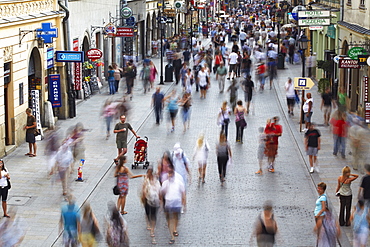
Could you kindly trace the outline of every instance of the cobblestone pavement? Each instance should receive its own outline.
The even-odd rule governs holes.
[[[317,194],[314,185],[321,180],[328,183],[328,194],[333,208],[338,209],[339,205],[334,195],[336,179],[346,161],[333,158],[331,154],[332,145],[329,131],[320,127],[324,138],[320,155],[321,173],[308,174],[306,154],[302,151],[303,135],[298,132],[298,116],[287,118],[283,88],[286,77],[300,76],[300,65],[287,65],[285,70],[279,70],[279,78],[274,84],[275,88],[254,94],[253,104],[254,110],[247,118],[248,126],[245,132],[244,144],[234,143],[235,127],[233,119],[229,127],[229,138],[233,153],[233,165],[228,169],[226,186],[221,187],[218,177],[215,149],[218,134],[220,130],[216,123],[217,113],[222,101],[228,99],[228,94],[219,94],[215,76],[211,75],[212,85],[205,100],[199,99],[199,93],[194,93],[190,129],[184,133],[181,118],[178,117],[175,131],[171,134],[165,121],[159,126],[155,125],[153,114],[146,118],[150,112],[150,94],[144,95],[137,81],[132,102],[134,109],[128,120],[141,136],[149,136],[148,159],[154,167],[164,150],[171,149],[176,142],[180,142],[186,153],[191,156],[198,134],[203,132],[211,146],[205,185],[197,185],[197,164],[192,164],[192,183],[188,186],[187,198],[188,204],[187,211],[181,217],[176,246],[255,246],[255,240],[252,236],[253,224],[265,200],[273,200],[275,215],[279,228],[276,246],[315,246],[313,210]],[[23,155],[28,150],[25,144],[4,159],[11,173],[13,187],[10,193],[9,205],[11,210],[17,210],[17,214],[27,225],[27,234],[21,246],[60,246],[61,240],[58,236],[58,224],[62,197],[60,183],[52,185],[46,174],[46,157],[43,153],[45,142],[38,142],[39,148],[38,157],[28,158]],[[109,96],[105,92],[79,104],[76,118],[57,122],[61,132],[77,122],[82,122],[87,130],[85,143],[87,160],[84,172],[85,181],[81,183],[74,182],[75,177],[71,178],[71,187],[79,205],[88,199],[103,229],[107,210],[107,204],[111,201],[116,202],[117,197],[112,194],[114,184],[112,159],[116,154],[114,136],[106,140],[102,121],[99,117],[102,104]],[[254,174],[258,167],[257,157],[258,135],[258,127],[265,126],[266,119],[277,115],[281,117],[283,134],[279,142],[279,153],[276,163],[276,172],[273,174],[266,172],[261,177]],[[128,214],[124,216],[128,223],[131,246],[151,246],[149,233],[146,229],[144,211],[139,199],[139,194],[142,178],[130,179],[130,189],[126,205]],[[159,246],[168,246],[169,235],[163,215],[160,211],[157,224],[156,237]],[[342,246],[349,246],[348,238],[352,238],[350,228],[346,228],[340,241]],[[129,143],[128,159],[130,163],[133,159],[133,140]],[[180,92],[180,86],[168,84],[162,87],[167,92],[173,86]],[[315,107],[314,121],[319,122],[322,118]],[[313,93],[316,108],[319,101],[319,94]],[[142,174],[147,171],[140,168],[132,171],[136,174]],[[106,246],[104,239],[100,239],[99,246]],[[243,94],[239,88],[239,98],[243,99]],[[358,181],[353,187],[358,187]]]

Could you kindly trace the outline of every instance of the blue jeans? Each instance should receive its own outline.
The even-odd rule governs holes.
[[[337,155],[336,154],[340,151],[341,155],[344,156],[345,156],[345,145],[346,147],[345,139],[347,138],[339,136],[334,134],[333,136],[334,140],[334,147],[333,154]]]
[[[115,80],[113,79],[108,79],[110,94],[115,94],[116,90],[115,85]]]

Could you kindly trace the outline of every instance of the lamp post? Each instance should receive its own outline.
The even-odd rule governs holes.
[[[160,37],[161,44],[160,65],[161,63],[160,72],[160,85],[164,85],[163,74],[163,52],[164,46],[163,48],[164,30],[164,25],[163,20],[164,20],[163,16],[164,12],[164,0],[160,1],[162,2],[159,2],[157,7],[161,7],[159,22],[161,32],[161,39]]]
[[[193,34],[193,14],[194,8],[192,5],[189,10],[191,15],[190,22],[190,49],[191,51],[190,52],[192,58],[193,50],[192,40]]]
[[[298,39],[300,49],[302,50],[302,77],[305,77],[305,51],[307,50],[308,46],[308,42],[310,41],[304,33],[299,40]],[[302,90],[301,102],[301,110],[300,127],[300,131],[302,131],[302,125],[304,117],[303,107],[305,94],[305,90]]]
[[[282,15],[281,11],[278,11],[276,14],[277,25],[278,29],[277,42],[278,40],[278,61],[277,68],[280,69],[284,69],[285,58],[283,54],[280,53],[280,31],[281,25]]]

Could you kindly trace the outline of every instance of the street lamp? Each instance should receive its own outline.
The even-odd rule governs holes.
[[[284,69],[285,58],[283,54],[280,53],[280,32],[282,16],[282,12],[280,11],[279,10],[276,14],[277,25],[278,29],[277,42],[278,40],[278,59],[277,68],[280,69]]]
[[[191,57],[193,53],[192,36],[193,38],[193,11],[195,10],[193,6],[191,6],[189,10],[191,15],[189,16],[191,16],[190,20],[191,18],[190,23],[190,46],[191,52],[190,50]]]
[[[164,0],[161,0],[163,1],[157,3],[157,7],[160,8],[161,8],[159,22],[161,32],[161,36],[160,40],[161,44],[160,65],[161,63],[160,76],[160,85],[164,85],[163,74],[163,53],[164,49],[163,45],[164,33],[164,24],[165,22],[163,17],[164,15]]]
[[[310,41],[304,33],[298,41],[299,43],[299,47],[302,51],[302,77],[305,77],[305,51],[307,50],[308,46],[308,42]],[[302,90],[301,102],[301,110],[300,127],[300,131],[302,131],[302,125],[304,117],[303,107],[305,94],[305,90]]]

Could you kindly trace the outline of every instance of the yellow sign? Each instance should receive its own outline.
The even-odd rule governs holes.
[[[295,90],[309,90],[314,86],[314,82],[308,77],[295,77],[294,80],[294,86]]]

